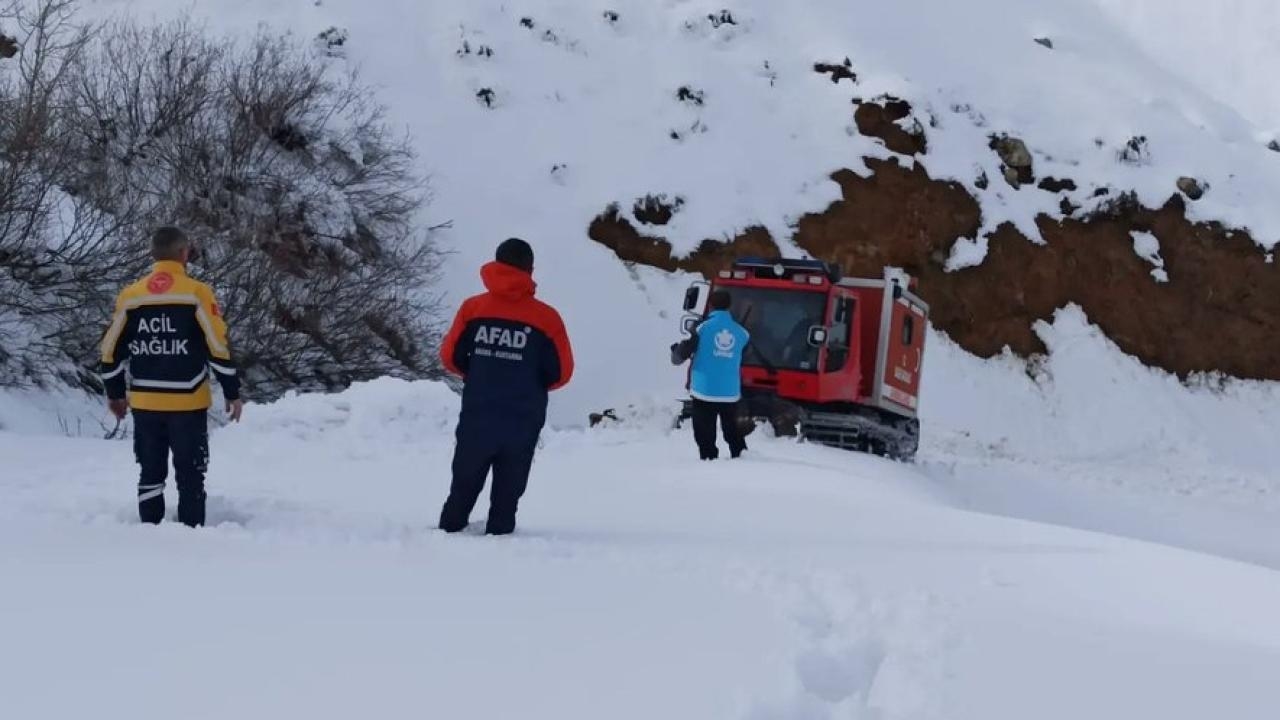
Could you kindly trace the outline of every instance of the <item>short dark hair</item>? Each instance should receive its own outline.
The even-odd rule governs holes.
[[[729,310],[732,304],[732,299],[730,294],[727,290],[719,289],[712,292],[710,299],[710,305],[713,310]]]
[[[151,253],[154,260],[161,261],[168,260],[173,261],[180,260],[182,251],[190,245],[190,240],[178,227],[166,226],[158,229],[152,234],[151,243]]]
[[[498,247],[495,254],[495,260],[499,262],[531,273],[534,265],[534,254],[530,245],[522,239],[516,238],[509,238],[501,243]]]

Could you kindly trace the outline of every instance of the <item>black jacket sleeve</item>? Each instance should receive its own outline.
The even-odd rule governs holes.
[[[670,346],[672,364],[677,366],[687,361],[694,356],[697,350],[699,342],[699,331],[702,325],[709,319],[705,316],[691,329],[689,337]]]
[[[696,331],[690,337],[670,346],[671,356],[671,361],[673,365],[680,365],[692,358],[698,348],[698,337]]]

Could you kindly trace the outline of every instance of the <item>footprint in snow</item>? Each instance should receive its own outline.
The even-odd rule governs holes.
[[[866,640],[835,650],[814,647],[800,654],[796,662],[796,670],[802,686],[808,693],[829,704],[839,704],[856,697],[858,706],[865,706],[887,653],[882,644],[874,640]]]

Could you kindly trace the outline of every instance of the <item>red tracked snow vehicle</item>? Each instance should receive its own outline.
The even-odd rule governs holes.
[[[742,258],[711,282],[697,282],[686,291],[682,329],[687,336],[701,320],[712,289],[726,289],[732,297],[732,314],[752,335],[744,355],[742,373],[744,420],[767,419],[780,435],[799,435],[814,442],[908,460],[915,456],[920,435],[917,413],[928,305],[912,292],[913,279],[889,270],[881,279],[842,278],[838,267],[815,260]],[[689,416],[692,401],[686,401],[683,418]]]

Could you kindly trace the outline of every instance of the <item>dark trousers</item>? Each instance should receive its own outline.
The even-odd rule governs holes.
[[[512,422],[510,418],[486,420],[465,417],[460,420],[457,431],[457,443],[452,465],[452,481],[449,495],[441,511],[439,527],[448,532],[459,532],[470,523],[470,515],[483,489],[486,479],[492,470],[490,505],[486,530],[487,534],[508,534],[514,531],[519,501],[525,491],[543,422]]]
[[[207,417],[207,411],[167,412],[133,410],[135,457],[141,468],[138,490],[139,517],[143,523],[159,524],[165,517],[164,492],[171,452],[179,498],[177,519],[184,524],[192,527],[204,525],[206,497],[204,482],[209,459]]]
[[[715,460],[719,455],[716,438],[716,424],[718,419],[732,457],[737,457],[747,448],[738,423],[738,402],[711,402],[694,399],[692,409],[692,420],[694,436],[699,449],[701,460]]]

